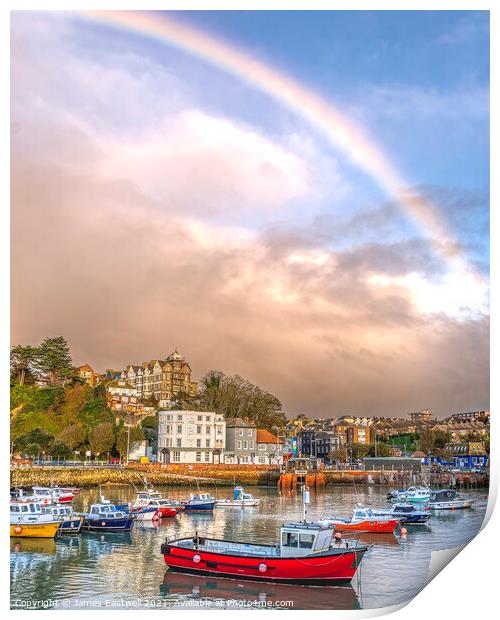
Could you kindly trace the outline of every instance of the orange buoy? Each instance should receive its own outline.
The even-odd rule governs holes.
[[[18,525],[16,525],[14,529],[15,534],[19,534],[18,535],[22,533],[22,527]]]

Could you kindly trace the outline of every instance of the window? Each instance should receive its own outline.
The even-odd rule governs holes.
[[[248,432],[248,436],[251,437],[252,435],[252,429],[249,429]]]
[[[197,434],[201,434],[201,428],[202,428],[201,426],[197,426],[197,431],[196,429]]]
[[[196,447],[199,448],[201,447],[201,439],[197,439],[196,442]]]
[[[252,450],[254,449],[254,445],[253,441],[249,441],[248,443],[248,447],[251,451]]]
[[[243,449],[246,449],[244,450],[248,449],[248,443],[247,441],[243,441]]]
[[[258,449],[262,451],[265,451],[266,449],[266,444],[261,444],[263,443],[259,444],[258,445]]]
[[[177,433],[180,434],[182,433],[182,425],[178,425],[177,428]]]
[[[237,449],[241,450],[242,444],[241,440],[238,440],[237,443]]]
[[[300,548],[312,549],[313,548],[314,538],[315,538],[314,534],[303,534],[301,533],[299,537]]]
[[[181,447],[182,446],[182,442],[181,438],[177,438],[177,447]]]
[[[205,432],[206,434],[210,434],[211,430],[211,427],[210,426],[206,426],[205,428]]]
[[[175,451],[174,453],[173,451],[173,461],[176,462],[180,462],[180,452]]]
[[[239,434],[241,436],[245,435],[244,434],[244,430],[242,429],[240,429]]]
[[[28,512],[28,506],[24,505],[21,506],[21,511],[24,512]]]
[[[207,452],[205,454],[205,462],[210,462],[210,454],[211,453]]]
[[[282,535],[282,546],[289,547],[298,547],[298,537],[297,533],[291,532],[283,532]]]
[[[198,416],[197,417],[197,421],[201,421],[200,422],[202,421],[202,416],[200,415]]]
[[[201,462],[201,452],[196,452],[196,462]]]
[[[210,448],[210,440],[208,437],[206,440],[206,447],[209,448]]]
[[[182,415],[177,415],[177,419],[178,421],[182,421]]]
[[[210,416],[206,416],[205,420],[207,421],[205,422],[210,422]]]

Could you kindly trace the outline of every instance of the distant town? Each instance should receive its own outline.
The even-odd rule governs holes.
[[[213,412],[185,411],[175,410],[177,396],[182,393],[197,394],[199,385],[192,380],[190,363],[176,349],[164,360],[153,360],[137,365],[129,364],[122,370],[107,369],[104,373],[98,373],[88,363],[78,368],[79,377],[93,387],[101,382],[106,385],[109,406],[112,411],[129,416],[138,424],[143,417],[158,415],[158,438],[156,455],[145,445],[133,453],[166,463],[282,464],[289,457],[311,457],[320,459],[324,465],[357,461],[367,457],[409,457],[464,469],[482,468],[487,464],[489,448],[489,410],[453,413],[443,420],[436,420],[429,409],[408,413],[406,417],[361,417],[346,415],[333,418],[310,418],[303,414],[289,420],[280,428],[269,430],[259,428],[250,420],[237,417],[228,419]],[[152,400],[157,402],[156,407],[149,404]]]
[[[399,417],[361,417],[350,415],[316,419],[302,414],[290,419],[283,411],[279,399],[238,376],[229,377],[218,371],[211,371],[199,382],[193,381],[191,365],[177,348],[163,359],[157,359],[98,372],[88,363],[74,368],[66,341],[59,337],[45,339],[39,347],[13,346],[11,354],[11,436],[12,454],[19,458],[89,460],[103,458],[125,462],[188,464],[209,464],[281,466],[290,459],[304,458],[315,459],[326,468],[357,467],[369,458],[371,468],[382,458],[394,462],[402,458],[442,467],[473,471],[486,468],[489,457],[489,411],[453,412],[445,419],[437,420],[429,409],[408,413]]]

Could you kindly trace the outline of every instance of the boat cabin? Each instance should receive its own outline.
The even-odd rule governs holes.
[[[68,517],[72,516],[73,512],[73,508],[69,506],[54,505],[52,506],[44,506],[41,513],[47,514],[51,514],[55,516]]]
[[[234,488],[234,492],[233,499],[236,500],[254,500],[253,495],[244,491],[243,487],[239,486],[238,486]]]
[[[199,502],[197,501],[205,502],[209,502],[214,501],[214,499],[210,493],[196,493],[190,495],[190,501],[192,501]]]
[[[148,502],[153,499],[156,500],[162,499],[161,493],[156,491],[148,490],[149,491],[139,492],[137,495],[137,500],[136,498],[137,503],[144,503]]]
[[[42,514],[42,509],[41,504],[37,502],[11,502],[10,507],[10,514]]]
[[[374,520],[377,518],[370,508],[365,508],[357,507],[353,514],[353,520],[357,521]]]
[[[437,502],[444,502],[453,501],[457,500],[462,499],[460,495],[455,490],[449,489],[445,489],[441,490],[433,491],[430,497],[430,503]]]
[[[333,530],[331,527],[317,523],[306,523],[301,522],[284,524],[281,528],[280,535],[280,557],[290,557],[308,555],[315,553],[320,553],[329,549],[332,541]]]
[[[123,518],[127,516],[125,512],[117,510],[113,504],[107,503],[103,503],[99,504],[95,504],[91,505],[90,513],[90,517],[96,518],[102,516],[108,518],[112,517],[115,518]]]

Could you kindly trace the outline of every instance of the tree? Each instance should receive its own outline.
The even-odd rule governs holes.
[[[67,444],[62,441],[55,440],[49,449],[50,454],[54,457],[59,458],[64,458],[71,454],[71,450]]]
[[[112,448],[115,442],[115,435],[113,423],[105,423],[97,424],[95,428],[90,431],[88,439],[90,450],[97,455],[109,452]]]
[[[369,448],[369,452],[370,456],[375,457],[373,456],[382,457],[387,457],[392,455],[392,449],[390,445],[386,443],[382,442],[377,442],[375,451],[375,444],[371,444]]]
[[[426,430],[421,431],[419,438],[419,449],[426,454],[434,452],[435,447],[435,438],[434,433],[430,430]]]
[[[22,437],[18,439],[17,445],[22,448],[32,444],[36,444],[40,447],[40,451],[46,451],[52,442],[54,438],[52,434],[45,430],[41,428],[36,428]]]
[[[82,445],[85,440],[85,432],[81,425],[76,423],[77,424],[71,424],[63,429],[57,436],[55,440],[62,442],[67,445],[69,449],[73,451],[78,447]]]
[[[64,337],[60,337],[46,338],[37,349],[35,364],[40,373],[46,376],[51,384],[65,383],[76,374],[73,366],[68,344]]]
[[[122,459],[126,457],[131,452],[138,447],[139,443],[144,440],[144,433],[140,427],[127,427],[122,426],[116,436],[116,441],[115,446]]]
[[[25,346],[21,345],[17,345],[11,348],[10,361],[12,374],[17,375],[18,381],[20,385],[24,385],[27,373],[36,359],[37,349],[29,345]]]
[[[275,427],[283,428],[286,422],[281,403],[278,398],[238,375],[228,376],[219,371],[212,370],[200,381],[200,393],[189,400],[188,405],[194,409],[209,411],[214,411],[228,419],[238,417],[249,419],[259,427],[271,430]]]

